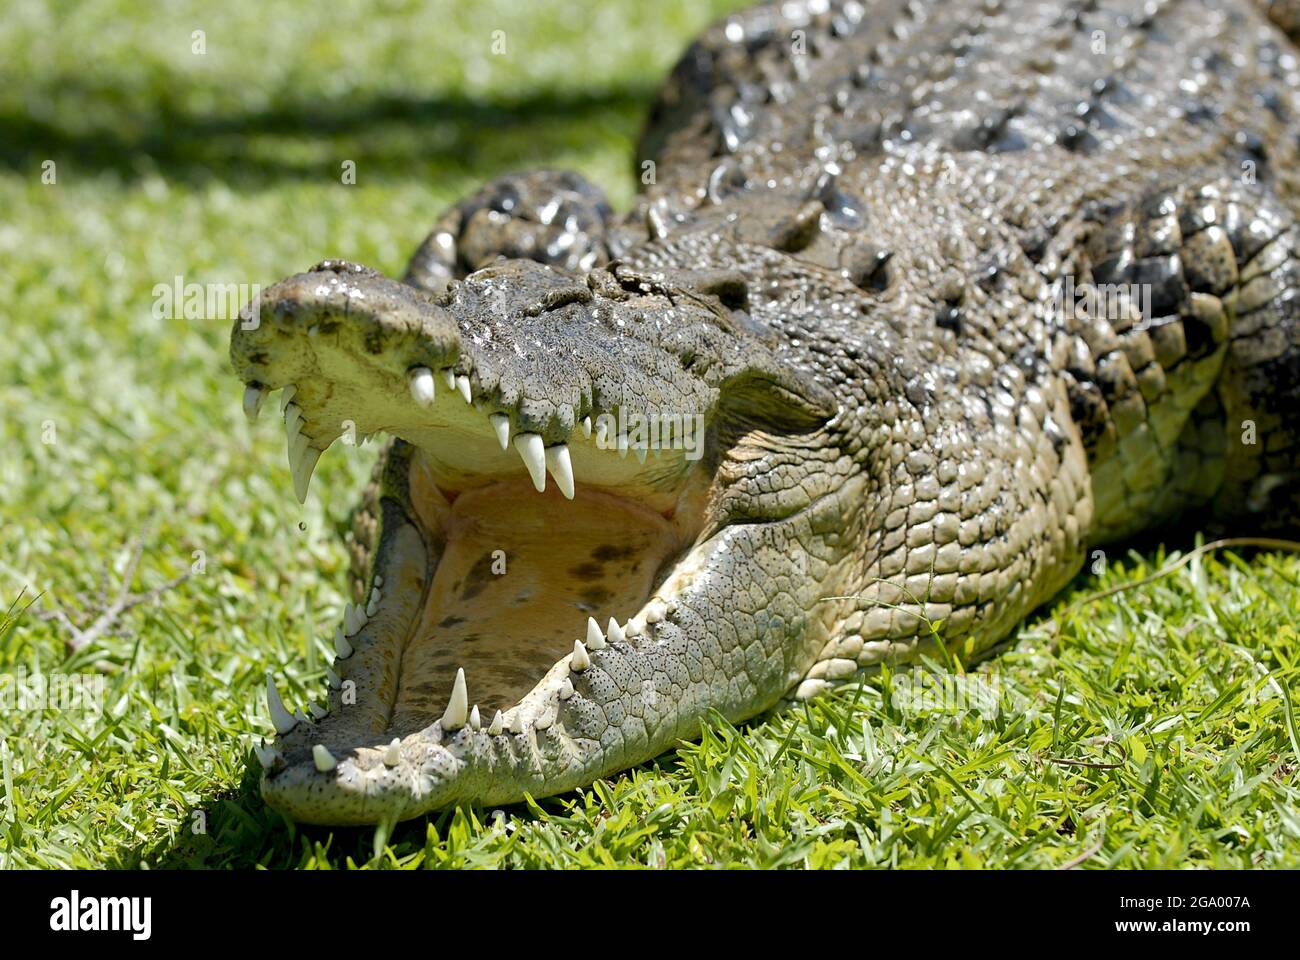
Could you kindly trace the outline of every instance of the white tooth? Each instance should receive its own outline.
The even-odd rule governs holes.
[[[609,621],[607,630],[608,638],[611,643],[625,642],[626,637],[623,630],[615,619],[611,618]]]
[[[314,719],[320,720],[328,716],[329,712],[328,708],[313,702],[309,704],[308,710]]]
[[[374,617],[377,611],[381,598],[381,594],[378,588],[373,588],[365,611],[368,618]]]
[[[334,638],[334,647],[338,658],[345,659],[351,656],[354,651],[354,649],[346,637],[342,628],[336,627]]]
[[[456,388],[466,403],[468,404],[472,403],[472,398],[471,385],[468,377],[463,375],[456,377]]]
[[[394,767],[398,765],[400,761],[400,738],[394,738],[384,751],[383,762],[387,767]]]
[[[367,622],[368,618],[364,610],[360,606],[347,602],[345,606],[343,622],[343,632],[346,637],[353,637]]]
[[[640,636],[644,631],[644,623],[640,616],[631,619],[624,625],[624,633],[627,638],[634,638]]]
[[[585,671],[589,666],[591,662],[586,649],[581,640],[575,640],[573,652],[570,659],[570,669],[577,672]]]
[[[381,575],[375,574],[373,578],[373,583],[374,587],[378,588],[382,588],[383,584],[383,579]]]
[[[435,399],[435,382],[431,370],[426,367],[414,367],[408,373],[408,383],[413,400],[422,407],[428,407],[432,405]]]
[[[456,377],[453,370],[448,368],[441,371],[444,382],[449,390],[456,390]]]
[[[262,767],[267,770],[276,762],[279,756],[278,750],[273,746],[267,746],[264,741],[260,744],[254,744],[253,749]]]
[[[545,449],[545,456],[547,467],[554,478],[557,486],[566,498],[572,500],[574,496],[574,481],[569,450],[566,444],[560,444]]]
[[[292,402],[285,406],[284,415],[284,420],[286,432],[292,432],[296,434],[300,429],[305,419],[300,407]]]
[[[585,438],[591,438],[593,428],[591,417],[589,416],[581,420],[581,425]]]
[[[607,446],[608,438],[608,426],[606,422],[601,421],[596,424],[595,430],[596,438],[596,442],[599,447],[603,449]]]
[[[243,409],[247,418],[251,423],[256,421],[269,390],[265,386],[248,384],[245,389],[243,400]]]
[[[496,434],[499,444],[503,450],[508,449],[509,444],[510,422],[509,417],[503,414],[498,413],[490,415],[489,419],[492,427]]]
[[[289,404],[293,400],[296,395],[297,389],[296,385],[288,385],[282,391],[280,400],[281,404],[281,411],[284,412]]]
[[[307,458],[307,437],[300,437],[288,452],[288,464],[294,495],[299,502],[305,504],[307,489],[303,479]]]
[[[666,605],[664,601],[656,597],[650,601],[645,610],[645,618],[647,623],[653,624],[662,621],[666,615]]]
[[[297,497],[299,483],[298,478],[300,459],[294,456],[293,444],[292,439],[288,445],[286,452],[288,468],[291,476],[291,484],[294,490],[295,499]]]
[[[304,724],[309,724],[311,722],[305,713],[300,709],[296,709],[293,715],[295,720]]]
[[[589,617],[587,628],[587,644],[591,649],[596,650],[603,649],[606,645],[605,637],[601,630],[599,625],[594,618]]]
[[[463,667],[458,669],[450,699],[441,721],[442,728],[449,732],[459,729],[465,725],[467,719],[468,699]]]
[[[291,731],[296,725],[295,719],[286,709],[282,701],[270,671],[267,671],[266,677],[267,683],[266,692],[267,700],[272,722],[278,734],[282,736]]]
[[[524,433],[516,436],[513,441],[517,451],[521,457],[537,491],[542,492],[545,488],[545,452],[544,445],[541,435],[534,433]]]
[[[309,445],[311,438],[304,433],[301,432],[301,428],[298,428],[293,439],[292,450],[292,456],[295,460],[300,458]]]
[[[297,433],[290,437],[285,452],[286,456],[289,460],[289,470],[290,476],[298,477],[298,467],[303,458],[303,454],[307,453],[307,447],[308,437],[301,433]],[[298,493],[298,489],[295,484],[294,493]]]
[[[476,731],[481,728],[481,718],[479,708],[476,703],[470,710],[469,719],[469,726]]]
[[[501,710],[497,710],[488,728],[489,735],[496,736],[501,734],[503,729],[503,718]]]
[[[517,735],[522,733],[524,728],[524,722],[521,710],[517,710],[511,718],[509,727],[512,733]]]
[[[327,682],[331,689],[337,690],[341,688],[342,680],[332,669],[327,668],[326,673]]]
[[[567,676],[561,683],[559,689],[558,694],[560,700],[566,700],[572,697],[574,693],[574,688],[570,679]]]
[[[295,462],[291,464],[291,473],[296,497],[301,504],[305,504],[314,470],[323,452],[313,447],[307,446]]]
[[[337,767],[337,761],[322,744],[315,744],[312,749],[312,753],[316,769],[321,772],[329,772],[333,770]]]

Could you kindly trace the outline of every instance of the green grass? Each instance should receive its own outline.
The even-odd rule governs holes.
[[[364,3],[320,5],[152,4],[5,4],[0,41],[0,330],[0,609],[0,674],[87,674],[103,678],[105,713],[0,708],[0,866],[876,866],[1294,866],[1300,863],[1296,730],[1284,691],[1295,691],[1300,645],[1294,622],[1300,563],[1294,556],[1213,554],[1153,584],[1070,611],[1054,644],[1040,616],[1010,651],[973,672],[1000,695],[1000,709],[960,714],[910,706],[903,677],[880,676],[857,688],[738,730],[719,720],[698,744],[576,794],[506,811],[458,810],[398,827],[390,838],[368,830],[299,830],[261,805],[247,743],[266,730],[260,675],[273,666],[299,704],[322,690],[328,630],[340,617],[345,559],[336,535],[373,456],[347,447],[324,458],[305,509],[292,500],[280,434],[270,422],[248,428],[226,357],[228,321],[155,320],[151,289],[179,275],[192,282],[269,282],[329,255],[361,260],[395,274],[442,207],[497,172],[541,164],[576,167],[626,204],[633,190],[630,155],[646,102],[679,50],[713,14],[692,1],[646,4]],[[142,594],[204,562],[183,584],[123,614],[116,632],[69,656],[55,608],[77,613],[115,595],[138,536],[146,538],[130,587]],[[1146,575],[1165,557],[1129,555],[1075,584],[1075,596]],[[492,30],[506,31],[507,55],[491,55]],[[357,185],[340,184],[342,161],[356,162]],[[196,29],[206,31],[207,54],[190,53]],[[41,183],[43,161],[56,161],[57,183]]]

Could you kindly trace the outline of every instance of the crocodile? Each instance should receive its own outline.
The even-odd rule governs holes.
[[[440,216],[400,281],[346,260],[329,260],[267,288],[235,320],[230,353],[250,418],[279,389],[293,489],[304,502],[317,459],[332,444],[388,438],[346,535],[352,570],[325,702],[291,710],[267,674],[273,738],[256,744],[265,801],[302,823],[390,824],[456,804],[500,805],[569,791],[644,762],[696,736],[712,712],[737,723],[921,656],[986,657],[1079,572],[1092,551],[1150,530],[1294,531],[1300,520],[1300,59],[1300,4],[1215,0],[944,0],[785,0],[721,19],[685,51],[652,107],[635,160],[642,185],[629,211],[616,213],[599,189],[575,173],[544,169],[499,177]]]

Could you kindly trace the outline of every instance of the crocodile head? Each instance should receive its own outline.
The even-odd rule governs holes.
[[[563,791],[644,760],[695,734],[709,708],[739,719],[772,705],[800,678],[803,648],[819,643],[814,598],[834,563],[839,516],[825,495],[843,484],[826,433],[834,429],[835,403],[817,375],[781,358],[770,334],[746,310],[744,283],[726,271],[641,275],[615,264],[582,275],[510,259],[432,293],[347,262],[331,261],[274,285],[235,323],[230,354],[253,416],[270,390],[282,387],[290,470],[300,500],[323,449],[383,431],[392,437],[359,520],[361,575],[336,637],[328,707],[289,713],[270,682],[267,694],[279,738],[259,748],[266,800],[301,821],[340,824],[404,819],[456,802],[505,803]]]

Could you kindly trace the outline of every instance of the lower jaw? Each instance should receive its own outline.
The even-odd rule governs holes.
[[[583,725],[570,729],[564,700],[585,687],[580,657],[608,665],[628,654],[664,615],[665,603],[694,578],[695,544],[707,489],[703,479],[683,486],[677,508],[667,516],[622,496],[588,487],[570,502],[554,491],[539,495],[524,478],[503,478],[457,492],[440,489],[424,456],[410,448],[401,495],[380,498],[385,532],[372,560],[374,580],[366,617],[356,607],[331,676],[331,711],[278,738],[270,763],[263,747],[266,800],[304,822],[363,823],[390,816],[409,817],[460,800],[508,802],[571,788],[604,762],[573,741]],[[553,752],[564,760],[537,765]]]

